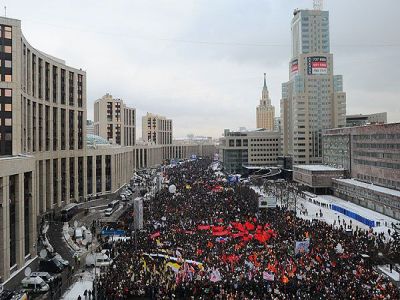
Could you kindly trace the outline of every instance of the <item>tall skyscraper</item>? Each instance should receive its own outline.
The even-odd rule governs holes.
[[[289,64],[289,81],[282,84],[281,114],[282,126],[283,154],[293,156],[293,164],[322,163],[322,144],[321,139],[323,130],[336,127],[344,127],[346,120],[346,95],[343,91],[343,81],[341,75],[333,75],[333,56],[330,52],[329,29],[329,11],[313,10],[295,10],[291,25],[292,37],[292,57]]]
[[[274,128],[274,124],[275,110],[274,106],[271,105],[271,101],[266,83],[266,75],[264,72],[264,85],[262,91],[262,96],[260,100],[260,104],[257,106],[256,111],[256,122],[257,128],[263,128],[273,132]]]

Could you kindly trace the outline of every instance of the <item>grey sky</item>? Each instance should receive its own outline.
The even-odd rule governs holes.
[[[294,8],[312,8],[312,0],[145,0],[109,0],[42,0],[38,1],[20,0],[2,0],[1,4],[7,5],[7,16],[21,20],[24,34],[30,43],[40,50],[66,60],[68,65],[87,70],[88,118],[92,118],[93,102],[107,92],[137,109],[138,136],[141,135],[141,117],[146,111],[165,115],[173,119],[176,138],[191,133],[198,135],[220,136],[224,128],[236,129],[240,126],[255,128],[255,108],[260,98],[264,71],[267,73],[267,82],[272,100],[278,115],[281,83],[288,80],[288,63],[290,59],[290,22]],[[400,122],[400,32],[397,17],[400,10],[400,0],[325,0],[325,6],[330,12],[331,51],[334,55],[335,73],[344,75],[344,88],[347,93],[347,110],[349,114],[387,111],[390,122]]]

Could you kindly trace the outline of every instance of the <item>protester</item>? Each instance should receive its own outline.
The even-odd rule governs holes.
[[[171,194],[166,187],[144,206],[144,229],[137,233],[136,239],[114,242],[111,252],[118,254],[106,272],[100,276],[97,287],[98,299],[192,299],[251,299],[399,299],[400,295],[395,286],[372,268],[371,264],[360,255],[365,253],[374,258],[380,252],[389,255],[397,255],[398,248],[382,234],[377,235],[357,228],[352,237],[320,220],[306,220],[295,217],[293,213],[281,208],[258,211],[258,195],[250,188],[239,183],[230,184],[220,177],[209,167],[210,161],[204,159],[186,163],[166,170],[165,177],[176,186],[176,193]],[[132,228],[133,212],[129,211],[121,217],[120,222],[127,229]],[[301,247],[295,248],[295,241],[301,241]]]

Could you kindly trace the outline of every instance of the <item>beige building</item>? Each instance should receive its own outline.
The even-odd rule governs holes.
[[[157,145],[171,145],[173,140],[173,129],[172,120],[165,117],[149,113],[142,117],[142,140],[145,142],[153,143]]]
[[[256,111],[256,122],[257,128],[260,128],[265,129],[270,131],[274,131],[275,112],[275,108],[271,105],[271,101],[266,83],[266,73],[264,73],[264,84],[262,92],[262,96],[260,100],[260,104],[257,106]]]
[[[346,95],[343,91],[343,80],[341,75],[334,75],[333,56],[330,52],[329,31],[329,15],[328,11],[312,10],[295,10],[291,25],[292,35],[292,58],[289,64],[289,81],[282,85],[281,113],[282,127],[283,155],[289,155],[293,157],[293,164],[310,164],[322,162],[322,132],[327,129],[345,126],[346,106]]]
[[[122,186],[129,181],[135,169],[162,163],[162,148],[150,146],[125,147],[117,145],[110,145],[108,141],[98,136],[86,135],[86,72],[67,66],[64,61],[44,53],[32,47],[22,34],[20,20],[0,18],[0,30],[2,38],[1,57],[2,72],[0,79],[0,282],[5,281],[14,272],[19,271],[37,257],[37,220],[41,214],[59,209],[69,203],[83,201],[95,195],[103,195],[115,192]]]
[[[130,180],[135,170],[161,164],[166,155],[187,158],[193,153],[202,153],[203,149],[198,145],[184,145],[170,149],[166,149],[169,145],[144,144],[124,147],[124,144],[134,144],[135,111],[124,106],[120,100],[121,120],[116,123],[128,129],[129,140],[121,134],[121,145],[111,144],[108,139],[97,135],[87,134],[86,125],[86,72],[67,66],[64,61],[44,53],[32,47],[22,34],[20,20],[0,17],[0,30],[3,44],[0,48],[2,72],[0,76],[0,282],[5,282],[15,272],[19,272],[37,258],[37,238],[38,222],[43,214],[59,210],[67,204],[73,202],[80,203],[95,196],[102,196],[116,192]],[[167,125],[170,130],[169,140],[172,141],[172,121]],[[113,119],[117,101],[113,101]],[[111,95],[106,102],[112,99]]]
[[[124,146],[134,146],[136,138],[136,111],[134,108],[130,108],[125,105],[122,99],[115,99],[108,93],[101,98],[95,101],[94,106],[94,133],[116,144]]]
[[[224,131],[224,136],[220,141],[219,147],[218,147],[220,159],[223,163],[225,170],[229,173],[241,173],[244,167],[269,166],[277,166],[277,159],[280,154],[280,136],[279,132],[268,131],[264,129],[260,129],[252,131],[244,131],[232,132],[228,129]]]

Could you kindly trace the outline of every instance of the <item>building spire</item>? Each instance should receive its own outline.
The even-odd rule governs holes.
[[[266,85],[266,73],[264,73],[264,88],[268,87]]]

